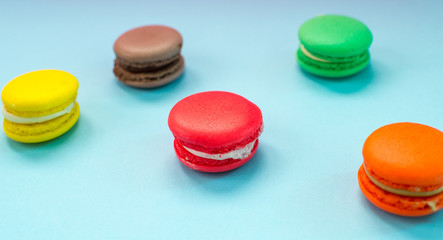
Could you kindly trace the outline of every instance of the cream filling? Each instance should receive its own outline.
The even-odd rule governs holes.
[[[240,149],[234,150],[226,153],[220,154],[212,154],[199,151],[192,149],[189,148],[182,145],[185,149],[194,155],[198,156],[199,157],[217,160],[236,159],[243,159],[249,156],[257,140],[256,138],[255,140],[248,144],[244,147]]]
[[[427,205],[431,208],[432,211],[436,211],[438,210],[437,206],[437,202],[435,201],[430,201],[426,203],[428,204]]]
[[[364,164],[363,165],[366,174],[373,183],[380,188],[391,193],[403,196],[412,197],[428,197],[436,195],[442,192],[443,192],[443,186],[437,189],[432,191],[422,192],[415,192],[402,189],[396,189],[385,185],[378,181],[373,177],[369,175],[367,170]],[[431,204],[430,207],[432,208]]]
[[[43,116],[39,117],[20,117],[15,115],[8,112],[7,111],[4,105],[3,105],[2,109],[2,113],[4,116],[4,118],[12,122],[22,124],[30,124],[43,122],[51,120],[71,112],[75,105],[75,102],[73,102],[64,109],[58,112]]]
[[[321,62],[326,62],[326,63],[330,62],[330,61],[323,59],[317,57],[312,55],[311,53],[307,51],[303,44],[300,44],[300,48],[304,55],[313,60]]]

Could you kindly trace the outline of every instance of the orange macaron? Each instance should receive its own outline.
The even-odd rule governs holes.
[[[431,214],[443,208],[443,132],[432,127],[416,123],[403,122],[386,125],[374,131],[366,140],[363,147],[363,163],[358,172],[358,177],[360,189],[369,201],[381,209],[394,214],[405,216],[422,216]]]

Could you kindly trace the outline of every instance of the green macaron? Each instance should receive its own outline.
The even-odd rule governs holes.
[[[366,25],[359,21],[350,17],[335,15],[323,15],[311,19],[304,23],[300,28],[298,34],[300,42],[300,46],[296,54],[296,58],[302,69],[312,74],[323,77],[336,78],[344,77],[352,75],[362,70],[368,65],[370,58],[368,49],[372,42],[372,34]]]

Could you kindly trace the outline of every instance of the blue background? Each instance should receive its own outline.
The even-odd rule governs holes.
[[[442,1],[344,1],[315,0],[311,1],[198,1],[57,1],[0,1],[1,59],[0,83],[2,87],[16,76],[38,69],[61,69],[74,74],[80,82],[78,99],[81,109],[81,118],[72,130],[58,139],[40,144],[20,144],[0,134],[0,239],[443,239],[443,211],[427,217],[407,218],[388,214],[372,206],[359,191],[356,173],[362,162],[361,149],[365,138],[377,128],[393,122],[412,121],[443,129],[443,60]],[[199,173],[184,167],[177,159],[173,150],[173,138],[167,126],[168,113],[175,103],[188,95],[206,90],[224,90],[240,94],[257,104],[263,112],[265,127],[257,153],[249,163],[234,171],[218,174]],[[330,13],[347,15],[359,19],[371,29],[374,39],[371,49],[371,65],[358,75],[337,81],[318,78],[304,73],[295,62],[295,52],[298,47],[297,30],[303,22],[316,15]],[[114,54],[111,48],[117,37],[128,29],[147,24],[166,24],[182,32],[184,40],[183,55],[186,61],[185,75],[172,84],[153,90],[134,89],[120,84],[112,73]]]

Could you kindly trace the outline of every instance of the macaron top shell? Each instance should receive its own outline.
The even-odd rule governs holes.
[[[363,152],[364,164],[378,176],[396,183],[416,186],[443,185],[443,132],[428,126],[416,123],[403,122],[405,123],[396,123],[384,126],[373,132],[366,140],[363,147]]]
[[[60,105],[65,104],[69,101],[74,101],[76,97],[79,85],[77,79],[71,74],[67,72],[59,70],[40,70],[24,74],[10,81],[3,89],[1,94],[1,98],[6,108],[18,111],[42,111],[51,109]]]
[[[164,60],[172,57],[180,53],[183,41],[180,33],[174,29],[166,26],[156,25],[149,25],[132,29],[124,33],[118,38],[114,44],[114,51],[118,57],[127,60],[141,63],[155,61]]]
[[[187,97],[178,102],[172,109],[169,115],[168,124],[175,138],[187,144],[205,147],[210,149],[216,147],[228,147],[233,145],[242,143],[252,137],[258,137],[263,124],[261,111],[256,105],[243,97],[233,93],[218,91],[209,91],[195,94]]]
[[[334,57],[346,57],[360,54],[368,49],[372,42],[372,35],[369,29],[361,22],[355,19],[349,17],[336,15],[323,15],[311,19],[305,22],[299,29],[299,40],[306,50],[313,54]]]

